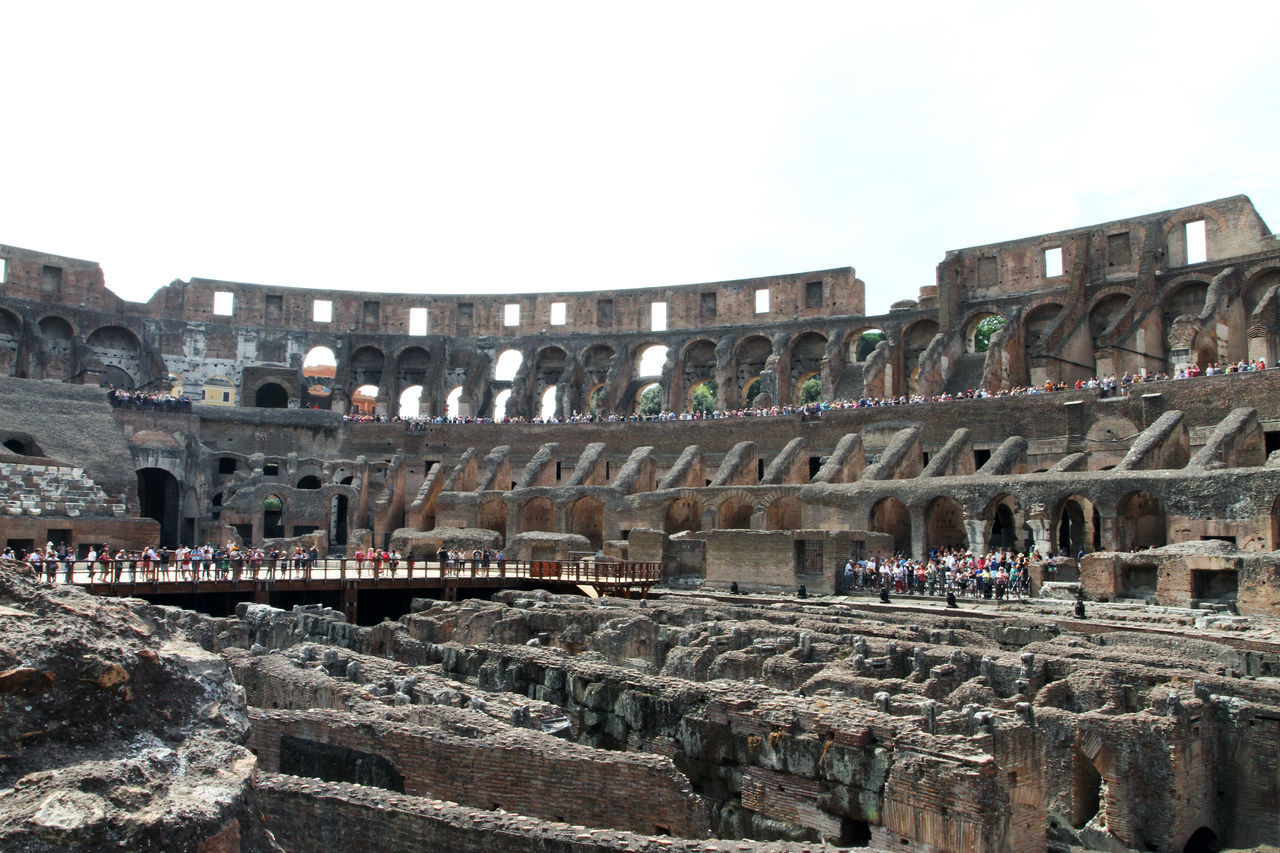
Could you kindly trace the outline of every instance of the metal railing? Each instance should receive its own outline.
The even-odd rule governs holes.
[[[148,560],[142,559],[57,561],[51,565],[41,564],[37,574],[46,581],[94,587],[121,588],[144,591],[196,592],[205,589],[280,583],[293,587],[327,583],[344,584],[352,582],[372,586],[496,585],[505,578],[606,586],[650,585],[660,582],[663,564],[656,562],[534,561],[470,559],[446,562],[412,559],[388,560],[337,558],[316,561],[279,558],[224,557],[211,560]]]

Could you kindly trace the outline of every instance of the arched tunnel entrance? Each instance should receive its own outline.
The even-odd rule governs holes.
[[[160,545],[170,549],[178,546],[180,491],[177,479],[168,471],[158,468],[145,468],[137,471],[137,481],[141,514],[145,517],[155,519],[160,525]]]

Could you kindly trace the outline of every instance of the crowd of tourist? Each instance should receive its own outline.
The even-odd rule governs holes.
[[[112,549],[110,545],[91,546],[82,559],[65,545],[49,542],[44,546],[21,552],[7,546],[0,557],[27,562],[37,573],[52,583],[60,577],[69,584],[77,571],[91,582],[254,580],[283,580],[308,577],[312,568],[322,563],[318,547],[285,549],[241,546],[231,541],[224,545],[182,546],[174,549],[152,546],[141,549]],[[433,558],[444,572],[472,569],[504,568],[504,552],[485,546],[468,552],[464,549],[445,549],[420,556],[411,548],[404,554],[398,549],[357,548],[348,560],[348,568],[377,578],[385,574],[394,578],[400,568],[426,567]]]
[[[1021,386],[993,391],[977,388],[957,393],[946,392],[930,395],[913,394],[813,402],[806,404],[760,407],[743,407],[705,412],[687,412],[663,411],[652,414],[606,414],[576,413],[560,417],[475,417],[471,416],[405,417],[355,413],[344,416],[345,421],[355,423],[402,423],[409,432],[443,424],[581,424],[735,419],[801,415],[805,419],[815,419],[830,411],[950,402],[959,400],[992,399],[1075,391],[1098,390],[1103,398],[1160,382],[1234,373],[1248,373],[1268,369],[1265,360],[1254,361],[1243,360],[1224,364],[1213,363],[1203,369],[1196,365],[1176,370],[1172,375],[1161,372],[1112,374],[1108,376]]]
[[[843,569],[842,589],[853,591],[879,591],[910,595],[942,595],[1001,600],[1007,597],[1028,597],[1031,593],[1030,563],[1045,561],[1047,574],[1052,576],[1067,557],[1058,554],[1045,560],[1038,552],[1018,553],[1005,549],[976,554],[967,550],[940,548],[932,550],[927,560],[917,560],[900,555],[889,558],[879,555],[872,558],[847,562]]]
[[[188,396],[120,389],[110,386],[108,394],[109,402],[113,407],[122,408],[175,412],[189,412],[191,408],[191,402]]]

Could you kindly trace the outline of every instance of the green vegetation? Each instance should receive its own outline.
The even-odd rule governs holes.
[[[974,340],[974,353],[981,353],[988,352],[991,337],[1006,324],[1005,318],[999,315],[989,315],[978,321],[975,331]]]
[[[660,387],[657,385],[651,385],[643,390],[640,397],[640,406],[639,411],[641,415],[646,416],[658,415],[662,409],[662,396]]]
[[[863,333],[858,340],[855,350],[855,360],[860,363],[866,359],[881,341],[885,340],[885,334],[877,330]]]
[[[691,411],[706,415],[714,411],[716,407],[716,399],[717,385],[714,380],[706,380],[695,387],[691,399]]]
[[[811,377],[803,382],[800,387],[800,404],[806,404],[816,402],[820,402],[822,398],[821,383],[818,377]]]

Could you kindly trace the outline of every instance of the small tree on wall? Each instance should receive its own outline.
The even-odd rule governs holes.
[[[642,391],[640,399],[640,414],[646,416],[658,415],[661,411],[661,388],[656,385],[652,385]]]
[[[693,391],[691,402],[691,411],[705,415],[710,414],[715,408],[717,386],[715,380],[708,380],[699,384]]]
[[[810,377],[801,384],[800,389],[800,404],[807,404],[821,401],[822,397],[821,383],[818,377]]]

